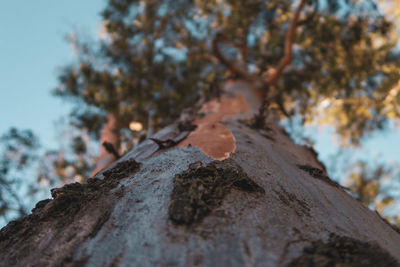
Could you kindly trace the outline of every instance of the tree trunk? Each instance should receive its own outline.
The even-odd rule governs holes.
[[[98,172],[108,166],[117,159],[116,152],[118,155],[118,150],[120,145],[119,130],[117,116],[110,112],[107,116],[107,120],[102,130],[100,138],[100,142],[101,144],[100,149],[100,153],[96,160],[96,164],[94,169],[91,174],[92,177]],[[114,150],[116,153],[111,153],[110,149]],[[110,146],[110,148],[107,147]]]
[[[281,128],[270,118],[267,129],[254,129],[249,125],[260,102],[248,84],[238,82],[226,86],[224,96],[220,102],[213,101],[202,106],[203,117],[195,118],[196,129],[182,122],[169,126],[152,137],[159,142],[146,140],[85,184],[71,184],[52,191],[53,200],[39,202],[31,215],[10,223],[0,231],[0,266],[80,265],[95,266],[328,266],[400,266],[400,234],[378,215],[365,207],[327,177],[321,164],[310,149],[294,144]],[[170,147],[180,141],[179,147]]]

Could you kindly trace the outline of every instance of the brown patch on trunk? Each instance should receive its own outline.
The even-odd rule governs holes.
[[[249,106],[246,100],[243,96],[238,94],[235,98],[220,98],[219,100],[215,99],[208,102],[203,105],[199,112],[207,114],[204,117],[197,119],[192,123],[198,126],[194,131],[190,133],[188,137],[179,144],[178,147],[196,146],[205,154],[215,160],[223,160],[229,157],[230,153],[233,153],[236,149],[236,142],[235,138],[230,130],[220,123],[224,121],[227,116],[234,115],[248,111]]]
[[[102,130],[100,139],[100,143],[102,144],[106,143],[113,147],[117,153],[120,144],[118,123],[117,116],[111,113],[107,115],[107,121]],[[101,145],[100,149],[100,153],[96,161],[96,165],[93,171],[91,172],[90,177],[92,177],[101,170],[105,168],[113,162],[119,158],[107,150],[107,146]]]

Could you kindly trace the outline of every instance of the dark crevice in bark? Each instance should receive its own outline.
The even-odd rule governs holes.
[[[243,170],[235,163],[232,160],[228,159],[221,162],[213,162],[203,167],[201,161],[190,165],[188,170],[175,176],[174,184],[174,188],[171,195],[171,201],[169,207],[169,217],[175,224],[189,225],[200,222],[205,217],[214,209],[221,205],[224,198],[233,188],[250,193],[265,193],[264,189],[251,180]]]
[[[74,259],[72,255],[66,257],[61,261],[60,261],[58,265],[55,266],[62,266],[79,267],[86,266],[87,262],[88,262],[89,258],[90,257],[86,256],[78,260]]]
[[[267,139],[273,142],[275,142],[275,136],[274,138],[275,133],[273,129],[271,127],[270,128],[266,122],[261,128],[255,127],[254,126],[251,121],[241,120],[239,120],[240,123],[253,130],[254,130],[262,136]]]
[[[90,178],[85,184],[75,183],[67,184],[60,188],[55,188],[51,190],[53,199],[42,200],[37,203],[31,214],[11,222],[6,226],[0,230],[0,251],[6,248],[14,247],[13,252],[9,254],[6,265],[11,266],[16,265],[23,252],[23,255],[30,255],[30,249],[34,249],[28,245],[35,243],[35,236],[39,236],[43,235],[43,230],[50,229],[55,229],[57,235],[50,238],[42,244],[40,250],[48,256],[38,261],[45,265],[47,260],[54,257],[59,259],[55,261],[62,265],[69,264],[77,247],[73,243],[79,244],[88,238],[94,238],[108,220],[114,208],[114,204],[120,196],[123,191],[119,190],[116,195],[109,192],[118,185],[121,179],[125,178],[139,170],[140,165],[132,159],[118,164],[113,168],[105,172],[105,179]],[[91,225],[89,224],[86,234],[82,234],[83,228],[79,227],[73,227],[74,222],[82,220],[87,214],[91,214]],[[52,243],[62,242],[61,240],[66,243],[65,254],[60,254],[56,251],[53,252]],[[75,259],[74,264],[81,262]],[[20,249],[25,246],[27,249]],[[65,255],[61,258],[58,258],[61,255]]]
[[[344,189],[347,189],[343,187],[336,182],[332,180],[327,176],[323,170],[313,167],[309,165],[297,165],[299,169],[300,169],[306,172],[311,176],[314,178],[321,180],[327,183],[332,186]]]
[[[293,209],[297,215],[301,217],[304,215],[311,217],[311,213],[310,215],[311,210],[308,205],[306,201],[300,199],[294,194],[286,191],[283,186],[279,185],[280,189],[280,190],[273,190],[280,200],[282,202],[287,206]]]
[[[89,238],[94,238],[101,229],[104,224],[109,220],[111,214],[111,210],[108,210],[105,212],[100,216],[92,229],[92,230],[88,235]]]
[[[305,248],[302,255],[292,261],[287,265],[288,267],[307,266],[319,266],[323,267],[334,266],[364,267],[369,266],[400,266],[398,262],[387,252],[378,245],[370,242],[365,242],[352,238],[344,236],[341,236],[331,233],[327,242],[321,240],[313,241],[311,245]]]
[[[126,177],[135,172],[139,169],[140,165],[141,164],[137,163],[134,159],[130,159],[119,163],[113,168],[104,172],[103,175],[106,179],[118,180]]]
[[[378,211],[375,211],[375,212],[383,222],[390,226],[391,228],[399,234],[400,234],[400,228],[396,225],[391,223],[386,219],[382,217]]]
[[[312,155],[313,156],[315,161],[322,167],[322,171],[325,173],[327,173],[326,167],[325,166],[318,158],[318,152],[316,151],[315,150],[313,146],[307,145],[303,145],[303,147],[309,151]]]
[[[179,122],[178,126],[177,126],[180,132],[189,131],[189,132],[194,131],[197,127],[198,126],[190,123],[192,122]]]

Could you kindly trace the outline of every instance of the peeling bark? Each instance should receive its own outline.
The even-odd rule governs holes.
[[[378,216],[353,198],[340,187],[330,182],[314,153],[305,147],[295,145],[279,126],[272,120],[268,122],[269,129],[255,129],[249,126],[249,121],[254,115],[260,102],[247,83],[235,83],[225,88],[225,97],[240,94],[245,98],[249,106],[247,112],[225,116],[217,122],[227,128],[234,135],[236,149],[225,161],[218,161],[206,155],[197,147],[176,147],[161,149],[154,141],[146,140],[84,184],[72,184],[53,191],[53,199],[39,202],[31,215],[10,223],[0,231],[0,266],[169,266],[396,266],[400,264],[400,235]],[[187,137],[193,128],[183,128],[177,123],[167,127],[152,137],[158,140],[178,140]]]
[[[93,177],[96,173],[110,165],[113,162],[119,158],[117,156],[120,143],[119,136],[119,130],[117,118],[115,114],[111,113],[107,115],[107,120],[102,130],[100,138],[100,143],[103,144],[100,148],[100,153],[96,161],[96,165],[94,169],[91,174]],[[109,146],[115,150],[113,154],[108,147]]]
[[[198,113],[204,113],[204,116],[193,121],[197,128],[185,139],[179,144],[179,147],[196,146],[206,155],[216,160],[221,160],[229,158],[230,154],[234,152],[236,148],[236,141],[231,131],[221,123],[227,118],[225,117],[247,112],[249,108],[248,104],[245,98],[239,94],[235,97],[226,97],[215,99],[204,104]]]

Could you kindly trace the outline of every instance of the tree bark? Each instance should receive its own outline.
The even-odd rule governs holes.
[[[249,126],[260,102],[250,85],[236,81],[226,86],[224,96],[233,107],[224,106],[224,100],[210,104],[208,109],[203,109],[203,117],[191,121],[199,126],[195,129],[182,122],[169,126],[152,137],[171,145],[162,147],[150,139],[145,141],[84,184],[71,184],[52,191],[53,199],[39,202],[31,215],[10,223],[0,231],[0,266],[41,266],[45,265],[80,266],[292,266],[361,266],[399,266],[400,256],[400,234],[378,215],[365,207],[327,177],[323,166],[317,159],[315,153],[306,147],[296,145],[271,117],[265,129],[255,129]],[[225,142],[234,142],[234,146],[222,146],[218,149],[226,149],[228,154],[216,160],[221,155],[206,146],[220,137]],[[235,100],[244,98],[248,107],[244,113]],[[210,124],[202,123],[201,119],[209,116],[219,118]],[[208,133],[203,129],[210,129],[209,134],[194,146],[194,141]],[[179,142],[184,147],[168,147]]]
[[[101,133],[100,140],[101,145],[100,148],[100,153],[96,160],[96,164],[94,169],[90,175],[93,176],[98,172],[110,165],[113,161],[117,160],[117,156],[108,149],[107,144],[118,154],[120,144],[120,140],[119,136],[120,136],[117,116],[110,112],[107,116],[107,121],[103,128]]]

